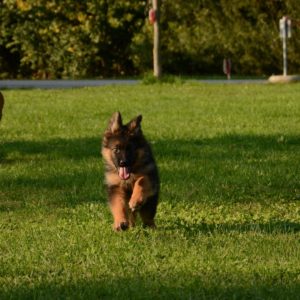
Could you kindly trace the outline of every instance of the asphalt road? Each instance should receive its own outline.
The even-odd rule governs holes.
[[[0,89],[4,89],[33,88],[45,89],[62,88],[69,88],[90,87],[96,86],[115,85],[132,85],[137,83],[137,80],[0,80]]]
[[[106,80],[101,80],[0,80],[0,89],[30,89],[34,88],[43,89],[71,88],[88,87],[100,86],[113,85],[134,85],[140,82],[139,80],[113,80]],[[267,80],[229,80],[223,79],[225,80],[192,80],[194,81],[211,84],[253,84],[251,83],[260,84],[267,83]]]

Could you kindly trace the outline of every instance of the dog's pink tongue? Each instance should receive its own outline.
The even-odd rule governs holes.
[[[119,175],[121,179],[126,180],[130,177],[130,173],[128,172],[128,168],[126,167],[120,167],[119,170]]]

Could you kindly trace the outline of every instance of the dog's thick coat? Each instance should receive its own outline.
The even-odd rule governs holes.
[[[141,216],[142,221],[145,226],[155,227],[154,219],[156,212],[158,202],[159,186],[159,179],[157,167],[149,144],[146,140],[142,132],[141,125],[142,115],[138,116],[123,126],[121,114],[116,111],[113,115],[105,132],[102,143],[102,154],[105,164],[105,178],[108,191],[109,203],[114,220],[114,230],[124,230],[131,226],[135,225],[137,213]]]

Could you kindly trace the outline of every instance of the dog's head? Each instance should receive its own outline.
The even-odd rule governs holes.
[[[142,132],[141,127],[142,116],[140,115],[133,119],[125,125],[123,125],[122,120],[121,114],[119,112],[115,112],[112,116],[108,126],[104,134],[103,142],[102,147],[102,154],[109,168],[117,170],[119,177],[123,180],[129,179],[133,166],[137,157],[137,153],[139,146],[139,142],[142,136]]]

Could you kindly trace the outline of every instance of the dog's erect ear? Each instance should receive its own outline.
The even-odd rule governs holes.
[[[142,119],[142,115],[138,115],[138,116],[130,121],[127,125],[128,130],[131,132],[136,133],[141,130],[141,124],[140,126]]]
[[[115,112],[112,116],[109,123],[107,130],[111,132],[111,133],[115,133],[117,131],[121,129],[122,125],[122,118],[120,112]]]

